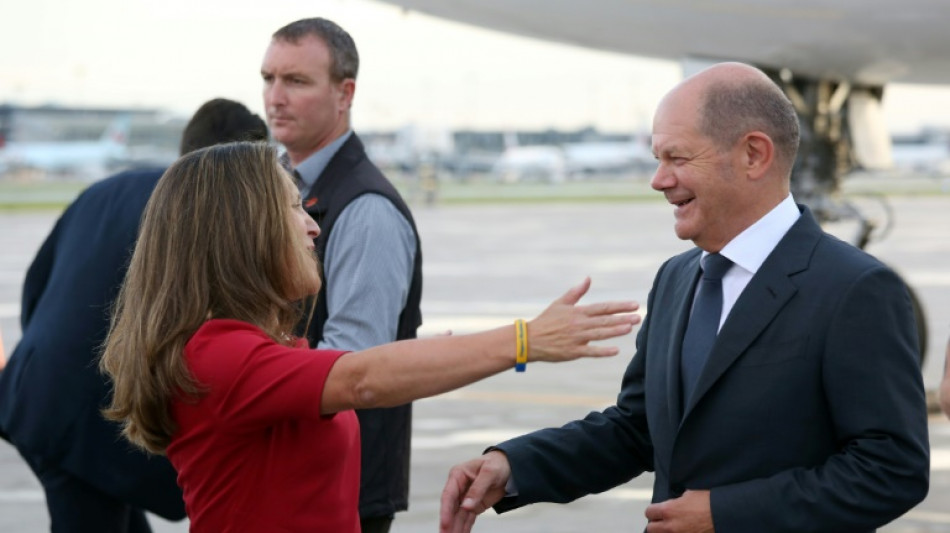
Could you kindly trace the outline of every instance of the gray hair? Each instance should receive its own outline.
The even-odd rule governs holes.
[[[701,106],[699,129],[701,133],[711,139],[720,149],[727,149],[733,146],[741,136],[751,131],[761,131],[772,139],[779,159],[790,170],[795,159],[799,143],[799,121],[793,105],[780,88],[772,81],[764,77],[760,80],[720,81],[711,83],[705,92]]]

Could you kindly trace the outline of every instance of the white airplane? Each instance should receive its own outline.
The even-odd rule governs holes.
[[[0,172],[10,172],[24,170],[36,170],[49,174],[81,174],[91,176],[100,176],[111,164],[128,159],[127,149],[130,127],[130,117],[120,115],[109,125],[99,139],[95,141],[7,142],[0,150]]]
[[[532,145],[528,146],[515,146],[507,148],[495,162],[491,171],[500,182],[511,183],[522,181],[540,181],[550,183],[559,183],[565,181],[567,177],[567,164],[564,152],[560,147],[551,145]]]
[[[512,183],[522,181],[539,181],[549,183],[559,183],[565,181],[567,174],[566,158],[562,149],[558,146],[546,144],[542,145],[522,145],[516,133],[512,131],[503,133],[504,150],[500,156],[495,160],[491,168],[491,172],[497,180],[503,183]]]
[[[647,171],[653,172],[657,164],[648,143],[640,140],[632,141],[607,141],[572,143],[564,144],[563,149],[567,163],[568,171],[573,177],[579,177],[590,174],[642,172]]]
[[[428,160],[440,160],[449,156],[454,150],[454,142],[451,132],[446,128],[429,128],[410,124],[398,129],[392,139],[371,139],[366,141],[366,149],[370,159],[378,166],[382,168],[396,168],[404,170],[411,170],[417,168],[419,164]]]
[[[861,228],[855,244],[864,247],[875,225],[851,206],[833,199],[841,178],[856,168],[886,168],[892,165],[890,136],[885,128],[880,103],[888,82],[950,84],[950,35],[945,26],[950,17],[950,0],[419,0],[379,0],[402,8],[504,32],[615,52],[681,61],[687,74],[695,64],[731,60],[755,65],[767,73],[784,89],[799,113],[802,137],[791,186],[796,199],[809,205],[821,221],[857,218]],[[915,299],[922,353],[926,353],[926,329],[919,303]]]
[[[950,175],[950,136],[946,133],[933,131],[911,136],[893,137],[893,160],[895,168],[911,172],[930,175],[936,177]]]
[[[888,82],[950,84],[950,35],[944,24],[950,17],[950,2],[943,0],[644,0],[380,0],[410,10],[510,33],[609,51],[681,61],[688,67],[696,61],[740,60],[763,69],[783,87],[798,109],[804,132],[796,178],[796,197],[821,196],[836,189],[839,178],[856,165],[871,169],[891,166],[890,143],[879,104]]]
[[[382,0],[387,3],[444,18],[521,35],[623,53],[677,60],[688,57],[740,60],[772,70],[785,68],[808,78],[844,81],[867,86],[881,86],[892,81],[919,83],[950,83],[950,57],[946,53],[950,40],[945,28],[950,6],[945,0],[692,0],[583,0]]]
[[[492,172],[499,181],[510,182],[529,180],[557,183],[572,179],[582,179],[587,176],[652,171],[656,164],[649,143],[640,138],[629,141],[602,140],[598,141],[568,142],[560,144],[521,145],[515,132],[504,133],[505,150],[493,165]]]
[[[508,146],[494,164],[492,170],[497,179],[502,182],[539,181],[557,183],[572,179],[582,179],[588,176],[653,171],[657,164],[647,143],[635,141],[596,141],[568,143],[560,145],[548,145]]]

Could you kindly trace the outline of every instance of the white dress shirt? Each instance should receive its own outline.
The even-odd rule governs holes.
[[[785,199],[768,213],[729,242],[719,253],[732,261],[734,265],[725,275],[722,280],[723,298],[723,308],[719,324],[720,329],[740,295],[751,279],[801,214],[790,193]],[[701,257],[705,257],[709,253],[704,251]]]

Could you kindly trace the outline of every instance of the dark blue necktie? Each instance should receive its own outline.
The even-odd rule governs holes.
[[[703,273],[699,282],[691,314],[683,340],[681,356],[681,371],[684,405],[688,403],[717,336],[723,305],[722,278],[733,264],[731,260],[718,254],[709,254],[701,262]]]
[[[291,163],[289,154],[286,152],[282,152],[278,157],[278,162],[283,168],[289,172],[293,171],[293,167]]]
[[[295,184],[300,192],[302,196],[305,196],[307,192],[306,188],[306,184],[303,179],[299,172],[296,169],[292,170],[292,175],[294,179]]]
[[[278,159],[280,165],[291,174],[295,184],[302,195],[306,195],[306,184],[297,170],[293,168],[288,152],[283,152]]]

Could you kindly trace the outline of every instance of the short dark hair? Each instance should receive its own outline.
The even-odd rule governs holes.
[[[359,67],[359,58],[355,43],[351,36],[337,24],[324,18],[315,17],[299,20],[286,25],[275,32],[272,37],[273,40],[298,44],[301,39],[310,36],[318,38],[324,42],[328,48],[331,56],[330,75],[334,81],[339,82],[348,79],[356,79]]]
[[[759,80],[723,81],[712,83],[706,91],[702,102],[699,125],[700,132],[712,140],[722,149],[728,149],[743,135],[751,131],[762,131],[772,139],[780,159],[790,170],[798,149],[800,132],[797,114],[792,103],[780,88],[770,79]]]
[[[182,137],[180,147],[180,154],[184,155],[197,149],[228,142],[245,141],[268,141],[268,132],[266,124],[259,116],[250,112],[247,107],[238,102],[222,98],[215,98],[205,103],[196,111],[185,128]]]

